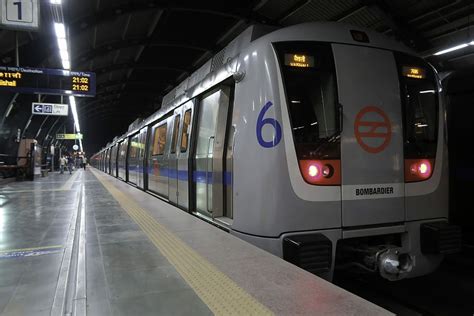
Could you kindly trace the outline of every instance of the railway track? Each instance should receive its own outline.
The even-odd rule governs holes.
[[[395,282],[391,282],[372,275],[364,274],[349,274],[345,272],[336,273],[334,283],[347,290],[393,312],[398,315],[470,315],[474,315],[474,252],[469,251],[469,247],[465,247],[465,252],[447,257],[438,270],[434,273],[427,276]]]

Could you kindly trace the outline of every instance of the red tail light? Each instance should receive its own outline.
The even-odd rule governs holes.
[[[317,185],[340,185],[341,181],[340,172],[340,160],[300,160],[299,165],[301,173],[305,181],[310,184]]]
[[[434,168],[434,159],[405,159],[405,182],[413,182],[422,181],[426,180],[430,178],[433,172]]]

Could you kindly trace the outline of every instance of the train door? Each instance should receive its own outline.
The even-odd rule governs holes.
[[[107,173],[108,173],[109,165],[108,166],[109,162],[109,149],[106,149],[105,153],[103,154],[105,155],[104,160],[104,172]]]
[[[214,218],[224,216],[224,180],[225,166],[224,162],[225,154],[225,144],[227,121],[230,99],[230,87],[223,87],[218,90],[205,95],[200,102],[196,131],[196,143],[194,151],[194,170],[193,174],[195,203],[195,210],[200,214]]]
[[[111,154],[111,175],[115,177],[117,177],[117,160],[118,144],[114,144],[112,147]]]
[[[182,106],[182,119],[181,128],[179,134],[177,154],[177,163],[178,175],[177,179],[178,191],[178,200],[177,204],[181,207],[187,210],[189,209],[189,179],[193,179],[189,175],[189,156],[190,148],[189,144],[192,127],[193,107],[193,101],[189,101]]]
[[[110,164],[109,166],[110,160],[110,148],[107,148],[105,152],[104,168],[104,172],[107,173],[109,173]]]
[[[343,130],[341,136],[342,198],[342,226],[354,226],[401,222],[405,220],[404,195],[402,113],[397,68],[392,51],[351,45],[333,44],[333,49],[336,66],[339,98],[343,111]]]
[[[172,128],[170,119],[165,119],[153,125],[151,135],[152,138],[150,143],[151,147],[148,154],[148,190],[149,190],[165,198],[168,198],[168,167],[169,145],[169,134],[168,130]]]
[[[137,160],[138,160],[137,179],[137,186],[143,189],[145,189],[145,180],[144,178],[146,170],[145,169],[145,152],[147,137],[147,133],[148,127],[145,127],[140,130],[138,137]]]
[[[139,170],[139,163],[138,159],[139,147],[139,135],[138,133],[133,135],[130,139],[128,154],[128,181],[136,185],[137,185],[138,176]]]
[[[168,159],[168,198],[171,203],[176,204],[178,203],[178,173],[177,150],[177,143],[181,118],[181,112],[182,108],[180,107],[174,111],[174,114],[170,122],[172,122],[171,141],[170,149]]]
[[[127,177],[126,162],[128,143],[128,139],[126,137],[118,146],[118,177],[123,180],[127,182]]]

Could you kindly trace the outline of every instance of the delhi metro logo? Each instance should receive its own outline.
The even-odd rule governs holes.
[[[354,127],[354,133],[357,141],[362,148],[369,153],[375,154],[384,150],[390,144],[392,133],[392,129],[390,121],[388,117],[380,108],[373,106],[366,106],[356,116]]]

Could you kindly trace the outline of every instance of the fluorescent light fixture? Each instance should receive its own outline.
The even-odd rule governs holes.
[[[62,23],[54,23],[55,32],[58,39],[61,38],[66,38],[66,34],[64,24]]]
[[[419,91],[419,95],[420,94],[435,93],[435,90],[421,90],[423,91]]]
[[[70,69],[70,64],[69,60],[62,60],[62,64],[64,69]]]
[[[59,51],[61,59],[62,60],[69,60],[69,55],[67,50],[61,50]]]
[[[50,0],[50,3],[53,4],[57,5],[61,5],[62,1],[63,0]]]
[[[433,55],[440,55],[444,54],[457,50],[467,47],[469,44],[464,43],[450,48],[448,48],[437,52]]]
[[[69,96],[71,111],[73,115],[74,121],[76,128],[76,133],[78,133],[80,132],[80,128],[77,111],[76,105],[75,98],[74,96]]]
[[[83,152],[83,148],[82,141],[83,140],[79,139],[80,151]]]
[[[67,52],[67,42],[65,38],[58,38],[58,46],[60,50],[66,50]]]

